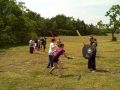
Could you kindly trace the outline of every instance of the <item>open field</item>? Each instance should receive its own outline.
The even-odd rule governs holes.
[[[50,40],[50,38],[47,38],[47,47],[46,52],[41,51],[37,51],[37,52],[33,54],[29,54],[28,49],[30,48],[27,46],[22,46],[10,48],[6,50],[7,49],[1,49],[0,52],[0,90],[120,90],[120,35],[117,35],[118,41],[116,42],[110,42],[111,36],[96,36],[98,43],[96,63],[97,63],[97,69],[98,71],[93,73],[88,71],[87,68],[87,60],[86,60],[82,57],[81,50],[83,46],[81,39],[78,36],[74,37],[66,36],[62,36],[60,37],[63,42],[64,42],[65,46],[66,53],[70,56],[74,56],[76,58],[68,60],[66,58],[62,57],[61,58],[62,63],[63,61],[64,71],[64,77],[61,78],[57,76],[58,74],[57,69],[55,72],[54,70],[54,75],[51,75],[47,72],[51,69],[46,68],[48,60],[48,58],[47,53]],[[84,42],[89,43],[87,37],[84,37]]]

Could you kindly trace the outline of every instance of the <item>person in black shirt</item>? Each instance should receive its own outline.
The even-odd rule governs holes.
[[[45,37],[41,39],[41,49],[42,47],[44,52],[46,48],[46,38]]]
[[[96,53],[97,41],[92,35],[90,38],[90,44],[93,48],[93,52],[92,55],[88,60],[88,69],[93,72],[96,70]]]

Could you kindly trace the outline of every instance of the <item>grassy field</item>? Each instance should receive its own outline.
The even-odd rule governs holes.
[[[50,38],[47,38],[47,47],[46,52],[41,51],[37,51],[37,52],[33,54],[29,54],[29,47],[27,46],[23,46],[15,47],[7,49],[1,49],[0,52],[0,90],[120,90],[120,35],[117,35],[118,41],[116,42],[110,42],[111,36],[96,36],[98,43],[96,63],[97,63],[97,72],[92,73],[88,71],[87,66],[87,60],[86,60],[82,57],[81,50],[83,46],[81,39],[78,37],[62,36],[60,37],[63,42],[64,42],[65,46],[66,53],[70,56],[74,56],[76,58],[74,59],[67,60],[66,58],[62,57],[61,58],[64,68],[64,77],[60,78],[59,76],[58,78],[58,72],[57,70],[52,73],[55,75],[51,75],[48,73],[50,69],[46,68],[48,60],[48,58],[47,53],[50,40]],[[84,41],[89,44],[88,40],[88,37],[84,37]]]

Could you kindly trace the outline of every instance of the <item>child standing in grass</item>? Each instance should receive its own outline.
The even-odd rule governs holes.
[[[59,72],[61,77],[62,75],[62,71],[61,68],[62,70],[62,65],[60,60],[59,59],[60,56],[63,55],[67,58],[69,59],[71,57],[67,57],[66,53],[65,55],[64,44],[61,43],[59,46],[54,52],[53,64],[54,66],[50,71],[49,73],[52,74],[52,73],[55,69],[59,68]]]

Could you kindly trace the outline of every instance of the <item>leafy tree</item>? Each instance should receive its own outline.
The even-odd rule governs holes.
[[[120,5],[114,5],[109,9],[110,10],[106,12],[106,16],[109,16],[110,20],[108,25],[109,25],[108,29],[111,30],[112,36],[112,41],[116,40],[116,36],[115,38],[114,33],[117,32],[115,31],[119,29],[120,31]]]
[[[96,26],[99,30],[99,34],[102,35],[107,35],[107,31],[108,33],[107,28],[105,23],[104,25],[101,19],[99,22],[98,21]]]
[[[50,18],[47,18],[41,17],[41,15],[37,13],[30,10],[26,7],[24,2],[18,2],[15,0],[0,0],[0,48],[1,46],[12,45],[16,45],[27,44],[29,39],[32,37],[36,39],[37,38],[44,35],[44,34],[47,36],[51,36],[50,33],[51,30],[55,35],[77,35],[75,30],[79,30],[82,35],[94,34],[98,34],[98,31],[94,25],[89,25],[85,24],[85,22],[80,20],[80,19],[75,20],[73,17],[68,17],[62,14],[61,15],[59,14],[54,17]]]
[[[57,28],[60,29],[65,27],[66,21],[66,16],[64,15],[58,15],[54,18],[57,24]]]

